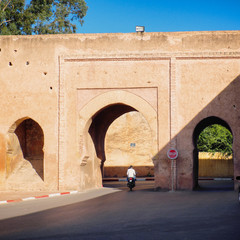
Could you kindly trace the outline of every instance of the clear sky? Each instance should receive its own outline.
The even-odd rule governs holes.
[[[203,31],[226,30],[240,30],[240,0],[85,0],[89,8],[82,27],[79,25],[77,32],[80,33],[112,33],[121,32],[119,33],[135,32],[135,25],[145,26],[145,32],[163,32],[186,31]]]

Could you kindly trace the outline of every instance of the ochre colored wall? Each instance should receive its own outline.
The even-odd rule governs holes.
[[[232,156],[227,157],[222,155],[222,154],[217,153],[213,154],[211,153],[199,152],[199,177],[207,177],[232,178],[234,175],[234,171],[233,160]]]
[[[110,34],[86,34],[27,36],[0,36],[0,81],[2,90],[0,98],[0,190],[16,189],[33,190],[81,190],[102,187],[100,167],[109,160],[109,149],[113,149],[112,143],[117,144],[115,139],[106,145],[105,137],[116,116],[107,111],[114,105],[126,105],[128,109],[134,109],[142,115],[146,122],[149,135],[144,141],[143,165],[154,167],[155,187],[163,189],[194,189],[196,162],[196,149],[193,137],[194,130],[200,121],[212,116],[221,119],[230,126],[234,139],[233,150],[234,176],[240,175],[240,141],[239,114],[240,100],[239,96],[240,58],[240,31],[219,31],[213,32],[144,33]],[[43,178],[41,178],[32,164],[20,154],[18,164],[9,171],[12,159],[8,160],[9,143],[14,137],[14,131],[25,119],[32,119],[41,127],[44,137],[43,155]],[[166,153],[170,147],[175,147],[179,154],[178,159],[173,162],[167,158]],[[133,141],[127,143],[127,151],[126,158],[131,159],[129,144]],[[135,154],[142,158],[141,148]],[[89,129],[96,129],[96,132],[89,134]],[[20,147],[17,138],[14,147]],[[96,116],[104,117],[101,121]],[[92,121],[96,128],[91,128]],[[145,133],[140,128],[139,134]],[[97,125],[102,124],[103,128]],[[136,151],[139,143],[135,147]]]
[[[154,175],[154,165],[150,155],[151,149],[151,131],[148,124],[146,120],[141,113],[137,112],[131,112],[123,115],[114,121],[109,128],[107,132],[105,141],[106,147],[106,160],[104,164],[104,177],[125,177],[128,168],[131,164],[137,172],[137,177],[142,177],[151,175]]]

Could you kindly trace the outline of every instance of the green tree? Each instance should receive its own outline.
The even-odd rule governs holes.
[[[0,34],[2,35],[39,34],[44,34],[67,33],[75,33],[77,28],[75,23],[78,22],[82,25],[83,23],[83,19],[87,12],[87,8],[85,0],[55,0],[32,0],[27,5],[25,0],[0,0]]]
[[[199,152],[213,152],[211,153],[219,152],[223,153],[225,155],[231,155],[232,153],[232,146],[233,138],[231,132],[226,128],[218,124],[214,124],[207,127],[200,133],[197,144]]]
[[[23,26],[23,22],[22,22],[24,11],[25,1],[23,0],[0,0],[0,34],[3,35],[7,35],[11,34],[16,35],[21,34],[21,30]]]

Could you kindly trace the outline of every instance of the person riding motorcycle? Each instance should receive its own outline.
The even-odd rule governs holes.
[[[134,178],[134,182],[136,179],[136,173],[132,166],[132,165],[128,168],[127,173],[127,181],[130,177]]]

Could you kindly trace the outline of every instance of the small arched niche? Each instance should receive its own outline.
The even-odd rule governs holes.
[[[44,154],[43,150],[44,142],[44,137],[43,130],[37,122],[30,118],[24,118],[15,122],[11,127],[8,132],[9,139],[8,139],[7,162],[7,176],[10,176],[14,171],[18,171],[18,169],[21,169],[21,166],[24,160],[27,160],[32,166],[32,167],[42,180],[44,179]]]

